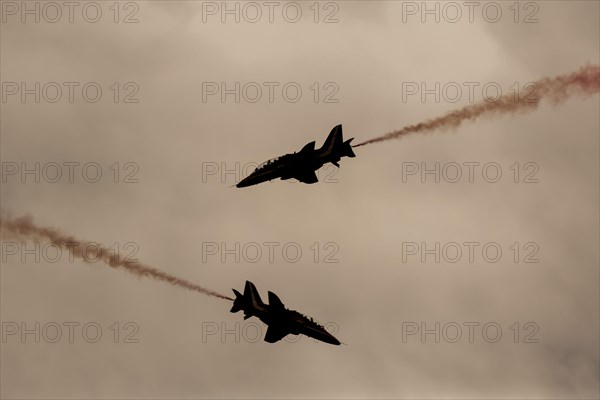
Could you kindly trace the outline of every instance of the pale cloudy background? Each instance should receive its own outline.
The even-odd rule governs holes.
[[[245,189],[231,188],[237,177],[220,173],[298,149],[313,139],[320,145],[333,125],[343,123],[345,136],[361,141],[470,103],[466,89],[456,103],[411,95],[403,102],[402,83],[477,82],[476,99],[481,100],[483,84],[497,82],[505,93],[514,85],[575,70],[587,62],[599,64],[599,4],[592,1],[521,2],[516,24],[513,3],[499,3],[503,14],[495,24],[483,19],[481,2],[469,23],[467,7],[457,23],[402,13],[421,2],[321,2],[318,23],[314,23],[314,2],[299,3],[303,13],[298,23],[285,22],[278,2],[272,24],[268,20],[268,7],[261,3],[263,18],[256,24],[202,13],[214,4],[191,1],[119,3],[119,23],[114,23],[114,2],[99,3],[103,13],[99,23],[85,22],[80,2],[70,24],[66,5],[59,23],[21,21],[11,7],[24,8],[23,2],[2,1],[1,76],[5,98],[1,105],[2,166],[98,162],[104,174],[98,183],[87,183],[77,168],[73,184],[65,176],[57,183],[4,175],[1,197],[3,212],[14,216],[30,213],[38,224],[58,227],[79,237],[121,248],[134,241],[139,260],[226,294],[252,279],[263,295],[274,290],[286,305],[329,325],[347,346],[332,346],[307,339],[269,344],[255,338],[260,322],[229,313],[230,303],[94,264],[69,261],[66,253],[56,262],[7,251],[15,239],[4,236],[1,275],[1,309],[4,335],[1,354],[1,396],[10,398],[599,398],[599,99],[575,97],[557,108],[544,104],[535,113],[487,119],[467,124],[452,133],[424,135],[357,148],[357,159],[342,159],[340,171],[320,170],[321,184],[309,185],[279,181]],[[430,175],[424,184],[418,175],[402,178],[409,162],[432,168],[436,163],[497,162],[503,174],[498,184],[485,182],[478,167],[472,184],[464,176],[458,183],[434,182]],[[424,243],[429,248],[451,242],[496,242],[503,252],[499,262],[485,262],[479,246],[472,264],[465,253],[456,264],[402,253],[402,242]],[[211,95],[203,103],[203,82],[280,83],[271,104],[266,94],[256,103]],[[8,94],[6,83],[80,82],[71,104],[66,91],[56,103]],[[229,249],[257,242],[264,251],[256,264],[230,255],[202,253],[208,243],[224,243]],[[85,82],[97,82],[104,91],[100,101],[90,104],[80,94]],[[439,322],[440,342],[431,334],[402,337],[408,322],[433,330]],[[294,81],[304,90],[296,104],[283,100],[281,86]],[[85,341],[81,327],[92,321],[104,330],[97,344]],[[503,334],[496,343],[487,342],[480,328],[487,323],[499,324]],[[287,262],[281,250],[285,243],[303,250],[299,262]],[[34,329],[39,321],[40,343],[31,335],[7,335],[11,327]],[[134,82],[138,103],[123,103],[126,82]],[[536,183],[524,183],[527,162],[537,165]],[[324,103],[327,83],[333,81],[337,103]],[[63,336],[54,344],[46,339],[54,334],[51,323],[61,324]],[[68,341],[68,322],[78,323],[73,344]],[[462,337],[451,344],[453,322],[462,328]],[[121,100],[115,104],[110,85],[119,82]],[[265,242],[278,242],[272,263]],[[467,322],[479,323],[470,344]],[[316,81],[321,89],[316,104],[310,88]],[[126,174],[133,170],[138,183],[123,183]],[[134,325],[136,343],[123,343]],[[131,12],[140,22],[125,24],[122,20]],[[113,183],[114,163],[119,162],[119,183]],[[538,263],[522,262],[533,249]],[[519,162],[519,183],[513,182],[514,164]],[[520,249],[516,263],[510,246],[517,242]],[[338,23],[322,23],[331,11]],[[120,335],[114,344],[115,321]],[[217,166],[216,175],[202,174]],[[324,263],[327,254],[338,263]],[[538,22],[523,23],[528,15]]]

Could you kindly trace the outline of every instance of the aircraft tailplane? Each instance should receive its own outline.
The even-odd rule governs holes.
[[[343,143],[341,149],[341,156],[351,157],[352,158],[356,157],[355,153],[353,152],[352,147],[350,143],[354,138],[351,138],[344,142]]]
[[[234,289],[232,289],[235,295],[236,296],[234,300],[233,305],[230,311],[231,313],[235,313],[243,309],[243,305],[244,301],[243,296],[241,293]]]

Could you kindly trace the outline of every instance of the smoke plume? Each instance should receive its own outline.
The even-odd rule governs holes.
[[[517,94],[513,92],[505,94],[497,99],[486,99],[476,104],[469,105],[436,118],[400,129],[358,144],[352,147],[358,147],[373,143],[399,138],[409,134],[456,128],[469,119],[473,121],[482,116],[520,112],[527,112],[537,109],[541,100],[545,99],[555,104],[560,103],[572,96],[579,95],[587,96],[600,92],[600,67],[596,65],[585,65],[576,72],[549,78],[543,78],[528,85],[522,91]]]
[[[141,277],[147,277],[166,282],[170,284],[207,295],[223,299],[234,300],[231,298],[188,281],[177,277],[142,263],[129,261],[122,258],[110,249],[91,242],[81,241],[72,236],[62,233],[57,229],[46,227],[40,227],[34,224],[31,216],[24,216],[13,219],[0,216],[0,223],[2,230],[6,230],[11,233],[29,238],[43,238],[48,240],[55,245],[68,250],[74,257],[85,261],[89,261],[91,257],[86,253],[87,249],[92,248],[98,253],[93,256],[94,261],[99,260],[113,268],[119,268]]]

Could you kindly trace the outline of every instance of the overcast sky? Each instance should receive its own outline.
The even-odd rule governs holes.
[[[82,3],[1,1],[1,102],[2,213],[11,216],[31,214],[38,225],[56,227],[79,238],[101,243],[138,260],[227,295],[251,279],[265,300],[268,289],[278,294],[286,306],[313,317],[347,345],[333,346],[300,336],[269,345],[262,340],[267,328],[260,321],[229,313],[231,303],[92,263],[69,260],[68,252],[3,234],[1,280],[1,396],[12,398],[599,398],[599,97],[572,98],[558,106],[542,103],[534,113],[498,116],[470,122],[453,131],[420,135],[356,148],[357,157],[320,170],[317,185],[279,180],[244,189],[231,187],[263,160],[295,151],[313,140],[319,147],[333,126],[343,123],[344,137],[361,141],[524,86],[540,78],[573,72],[586,63],[600,63],[599,3],[590,1],[472,3],[362,1],[243,3],[160,1]]]

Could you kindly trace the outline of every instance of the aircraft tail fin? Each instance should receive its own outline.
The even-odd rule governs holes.
[[[342,124],[335,126],[327,137],[322,147],[321,146],[321,151],[331,151],[338,146],[342,144],[343,139],[342,132]]]
[[[243,309],[245,315],[245,319],[246,319],[253,315],[256,310],[264,307],[265,305],[262,300],[254,284],[250,281],[246,281],[244,292],[243,294],[234,289],[232,289],[236,297],[235,298],[230,312],[235,313]]]
[[[341,124],[334,127],[328,136],[320,150],[321,151],[327,154],[332,154],[338,158],[345,157],[350,157],[352,158],[356,156],[352,149],[351,142],[354,138],[349,139],[346,141],[343,140],[343,132]]]
[[[244,292],[243,296],[245,301],[250,303],[253,308],[264,306],[264,304],[256,287],[252,282],[246,281]]]

